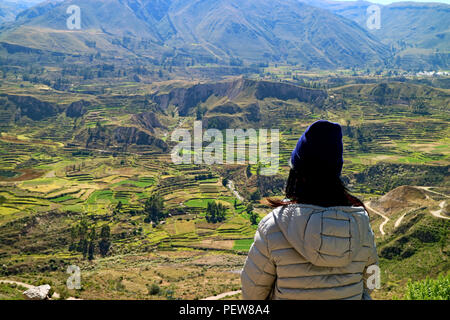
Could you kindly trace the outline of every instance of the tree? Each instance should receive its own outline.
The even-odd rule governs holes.
[[[257,218],[258,220],[258,216],[255,212],[251,212],[249,218],[252,225],[257,225],[258,223]]]
[[[147,216],[144,221],[145,222],[150,223],[148,222],[153,222],[157,225],[161,220],[165,218],[166,214],[164,210],[164,204],[163,199],[159,194],[155,194],[146,200],[145,204],[144,211]]]
[[[351,126],[351,121],[352,120],[348,119],[346,121],[346,129],[348,137],[353,138],[353,134]]]
[[[246,207],[246,211],[249,216],[249,219],[252,225],[256,225],[258,222],[257,223],[258,215],[252,210],[254,210],[253,205],[250,203],[248,203]]]
[[[90,260],[90,261],[94,259],[95,244],[94,241],[91,240],[89,243],[88,252],[88,260]]]
[[[79,223],[79,224],[71,228],[71,239],[72,241],[69,247],[69,250],[75,250],[83,254],[83,256],[85,259],[88,253],[88,231],[89,229],[87,221],[83,218]],[[78,240],[78,244],[75,244],[77,240]]]
[[[252,175],[251,169],[251,165],[249,164],[246,169],[246,174],[247,178],[250,178]]]
[[[220,203],[212,202],[208,202],[206,212],[205,219],[206,217],[207,222],[212,223],[216,223],[224,221],[226,217],[226,207]]]
[[[200,107],[198,107],[196,111],[196,120],[202,120],[203,116],[202,112],[201,111]]]
[[[424,115],[430,114],[428,112],[428,108],[423,99],[418,99],[412,103],[411,108],[411,112],[415,114]]]
[[[253,201],[257,201],[261,199],[261,195],[259,191],[260,190],[257,190],[250,195],[250,199]]]
[[[83,256],[84,260],[85,259],[88,253],[88,241],[85,239],[80,239],[80,241],[78,247],[78,251],[82,252]]]
[[[95,241],[97,239],[95,227],[94,226],[91,230],[89,237],[90,241]]]
[[[102,256],[106,256],[107,255],[111,244],[110,241],[110,228],[108,225],[104,225],[101,229],[100,236],[101,240],[99,242],[99,249],[100,253]]]
[[[113,212],[115,214],[116,214],[120,213],[123,206],[122,201],[121,203],[120,199]]]
[[[95,228],[94,226],[91,230],[89,237],[89,242],[87,251],[88,255],[88,260],[92,260],[94,259],[95,247],[95,241],[97,238]]]
[[[440,237],[439,243],[441,251],[443,252],[446,245],[449,231],[448,225],[446,225],[446,221],[443,221],[443,226],[439,229],[439,233]]]
[[[225,187],[227,187],[229,180],[226,178],[225,177],[222,181],[222,185]]]

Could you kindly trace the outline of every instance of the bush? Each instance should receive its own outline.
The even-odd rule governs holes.
[[[442,275],[435,279],[426,278],[425,280],[416,282],[409,281],[407,285],[407,291],[405,295],[405,300],[450,300],[450,274],[446,276]]]
[[[261,199],[261,195],[259,191],[258,190],[254,192],[250,195],[250,199],[253,201],[257,201]]]
[[[158,285],[154,283],[153,285],[152,283],[152,285],[148,287],[149,295],[156,295],[160,294],[161,290],[159,286]]]

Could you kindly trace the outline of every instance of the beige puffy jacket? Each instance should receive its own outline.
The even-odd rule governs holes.
[[[243,300],[292,299],[298,300],[309,299],[370,299],[370,291],[366,286],[366,268],[378,262],[373,232],[370,226],[369,218],[363,207],[332,207],[326,208],[312,205],[296,204],[277,208],[265,217],[260,223],[241,275]]]

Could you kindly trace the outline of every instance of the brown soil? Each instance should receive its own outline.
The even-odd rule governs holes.
[[[15,177],[9,178],[0,177],[0,181],[9,181],[13,182],[30,180],[38,178],[44,175],[46,173],[43,171],[39,171],[32,169],[19,169],[15,171],[22,173],[20,175]]]
[[[401,186],[391,191],[376,201],[372,201],[372,206],[376,209],[390,215],[410,207],[415,207],[418,205],[423,205],[427,201],[426,192],[420,189],[410,186]]]

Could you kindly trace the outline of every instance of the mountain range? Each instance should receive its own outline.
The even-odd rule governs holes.
[[[450,45],[450,5],[435,3],[428,4],[405,2],[381,7],[381,28],[377,30],[367,29],[368,8],[372,3],[364,1],[345,2],[320,0],[121,0],[50,0],[18,13],[14,22],[4,23],[0,29],[0,42],[54,52],[70,54],[100,54],[115,57],[145,57],[158,60],[168,56],[182,61],[195,58],[198,62],[212,62],[240,64],[244,61],[250,63],[285,62],[320,68],[382,66],[396,55],[398,63],[414,60],[415,56],[445,68],[448,64]],[[78,5],[81,11],[81,30],[68,30],[66,22],[69,16],[66,9],[71,5]],[[436,54],[440,54],[439,61],[431,61]]]
[[[0,24],[4,22],[9,22],[14,21],[17,15],[24,10],[30,7],[38,4],[44,1],[40,0],[2,0],[0,4]]]
[[[380,9],[380,28],[369,31],[384,43],[390,45],[401,44],[407,46],[430,49],[450,50],[450,5],[436,2],[432,3],[401,2],[388,5],[377,5]],[[301,0],[302,2],[329,10],[336,14],[347,18],[356,22],[362,27],[367,29],[367,21],[369,18],[368,8],[375,4],[367,1],[345,1],[309,0]]]

